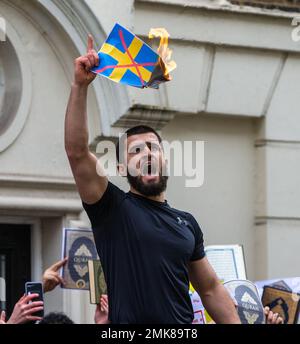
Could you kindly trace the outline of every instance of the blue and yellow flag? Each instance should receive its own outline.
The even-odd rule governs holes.
[[[91,70],[95,73],[100,74],[116,82],[119,82],[124,84],[141,88],[148,87],[158,88],[158,79],[161,79],[163,75],[163,71],[161,67],[161,58],[154,50],[140,39],[119,24],[115,24],[115,25],[109,36],[98,53],[100,60],[100,65]],[[160,82],[166,81],[168,80],[160,80]]]

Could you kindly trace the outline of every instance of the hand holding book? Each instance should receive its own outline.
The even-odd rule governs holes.
[[[108,303],[108,296],[105,294],[103,294],[100,298],[100,303],[96,305],[98,306],[96,308],[94,320],[96,324],[109,324],[110,322],[108,319],[109,306]]]

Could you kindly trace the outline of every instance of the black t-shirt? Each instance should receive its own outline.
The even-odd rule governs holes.
[[[202,231],[193,216],[188,213],[171,208],[167,202],[157,202],[130,192],[126,194],[113,184],[109,182],[103,197],[97,203],[90,205],[83,203],[92,225],[97,249],[103,268],[108,288],[109,308],[109,318],[112,323],[127,323],[132,324],[145,323],[178,324],[193,323],[193,311],[189,293],[189,280],[187,267],[189,262],[201,259],[205,256]]]

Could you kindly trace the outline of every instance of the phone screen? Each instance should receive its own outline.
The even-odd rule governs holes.
[[[42,283],[36,282],[27,282],[25,285],[25,291],[26,295],[35,294],[39,294],[39,297],[36,298],[32,300],[33,302],[36,301],[43,301],[43,288]],[[42,310],[33,314],[34,316],[43,317],[44,315],[44,311]]]

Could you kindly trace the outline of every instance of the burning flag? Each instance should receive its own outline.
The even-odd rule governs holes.
[[[169,35],[165,29],[150,29],[149,38],[160,37],[160,43],[157,53],[149,46],[136,36],[120,25],[116,23],[113,29],[98,53],[100,60],[99,66],[93,68],[92,72],[102,75],[116,82],[119,82],[124,84],[141,88],[149,87],[154,88],[158,88],[160,83],[171,80],[169,73],[176,68],[176,63],[171,60],[171,51],[168,47],[168,39]]]

